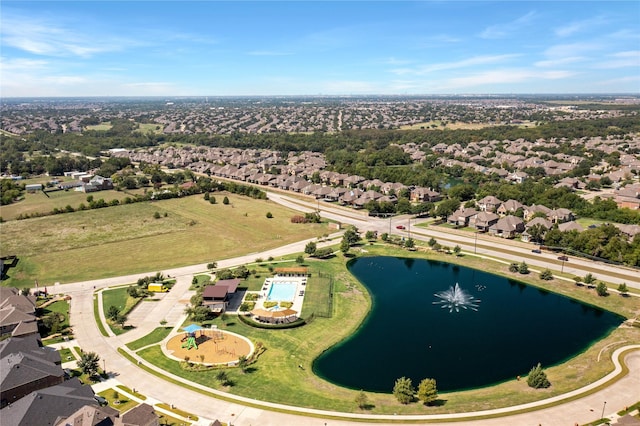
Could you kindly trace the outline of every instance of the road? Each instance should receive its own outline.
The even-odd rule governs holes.
[[[191,294],[189,290],[192,275],[206,272],[206,263],[162,271],[165,275],[177,278],[173,289],[147,310],[134,330],[119,336],[105,337],[98,330],[93,314],[94,291],[110,286],[135,282],[138,278],[156,273],[154,272],[76,283],[55,285],[51,292],[71,294],[71,319],[77,341],[82,348],[100,354],[107,371],[113,372],[115,380],[155,400],[171,403],[183,410],[199,415],[204,419],[219,419],[237,426],[266,425],[354,426],[375,418],[377,424],[396,424],[398,418],[393,416],[356,415],[360,420],[355,422],[336,413],[290,407],[289,410],[302,412],[310,411],[319,418],[271,411],[268,407],[280,407],[274,404],[262,403],[263,407],[252,407],[245,405],[250,401],[240,397],[234,402],[211,398],[158,378],[133,364],[119,354],[117,350],[125,344],[149,333],[164,320],[168,326],[179,327],[184,320],[184,307]],[[440,420],[458,419],[457,424],[481,426],[500,424],[514,425],[587,423],[599,418],[603,400],[608,402],[605,415],[611,415],[626,406],[637,402],[637,390],[640,386],[640,351],[635,350],[625,358],[631,372],[613,384],[592,394],[561,405],[521,414],[508,414],[503,412],[517,408],[498,410],[506,415],[498,419],[464,420],[471,414],[459,413],[454,415],[411,417],[413,424],[423,420],[435,425]],[[322,216],[339,222],[353,224],[363,231],[372,230],[386,232],[397,224],[409,223],[409,218],[376,219],[321,203]],[[431,238],[458,244],[465,250],[476,250],[479,255],[495,255],[490,244],[484,241],[476,243],[475,238],[454,236],[442,231],[418,229],[412,226],[408,230],[413,238],[424,240]],[[226,268],[252,262],[257,258],[278,257],[303,251],[308,240],[266,251],[218,261],[218,267]],[[301,211],[315,211],[318,205],[270,193],[270,199]],[[515,260],[520,255],[531,255],[530,250],[513,245],[508,247],[514,254],[508,254]],[[636,277],[627,281],[630,286],[640,286]],[[575,262],[575,270],[580,272],[580,263]],[[603,268],[602,279],[606,279],[607,270]],[[499,253],[500,258],[508,258],[504,253]]]

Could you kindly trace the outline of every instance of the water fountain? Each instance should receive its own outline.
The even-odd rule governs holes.
[[[441,300],[433,302],[433,304],[439,304],[444,309],[448,308],[450,313],[454,311],[459,312],[460,308],[474,310],[472,311],[477,311],[479,300],[470,295],[460,288],[458,283],[451,287],[447,290],[433,294]]]

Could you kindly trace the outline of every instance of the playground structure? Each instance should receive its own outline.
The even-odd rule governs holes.
[[[228,332],[215,329],[200,329],[196,337],[196,331],[191,331],[181,335],[176,335],[167,342],[163,350],[169,357],[179,360],[183,360],[187,355],[191,362],[210,364],[230,364],[237,363],[240,356],[250,356],[253,350],[253,346],[247,339],[233,333]],[[195,355],[189,350],[194,347],[197,351]]]
[[[196,340],[195,333],[190,333],[183,337],[180,341],[184,343],[181,346],[181,348],[186,348],[188,351],[192,348],[198,349],[198,346]]]

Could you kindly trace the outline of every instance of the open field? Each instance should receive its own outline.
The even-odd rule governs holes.
[[[198,196],[152,202],[145,202],[18,221],[11,221],[0,224],[3,243],[0,249],[1,255],[16,254],[19,259],[18,265],[8,271],[9,279],[2,284],[21,287],[32,284],[35,278],[43,285],[54,282],[70,282],[136,273],[152,272],[161,269],[208,262],[275,247],[326,233],[326,224],[292,224],[289,219],[296,213],[269,201],[255,200],[227,193],[230,205],[217,204],[212,205]],[[270,219],[264,217],[269,210],[274,216]],[[160,213],[160,218],[154,219],[155,212]],[[221,199],[223,194],[215,194]]]
[[[86,200],[87,196],[92,195],[95,200],[102,199],[107,203],[115,199],[122,200],[129,195],[119,191],[111,190],[96,192],[88,194],[81,192],[71,190],[67,191],[63,190],[47,190],[46,196],[42,191],[31,193],[25,193],[23,200],[7,205],[0,206],[0,215],[5,221],[15,219],[21,215],[31,215],[35,213],[50,213],[54,208],[63,209],[68,205],[75,209],[82,203],[89,205]],[[41,180],[32,182],[29,179],[28,183],[45,183]]]
[[[227,370],[234,386],[224,389],[231,393],[274,402],[348,412],[360,412],[354,401],[358,391],[338,387],[314,375],[312,369],[313,360],[329,347],[343,340],[353,333],[364,319],[370,307],[370,298],[365,288],[346,270],[344,256],[338,255],[332,259],[323,261],[308,261],[312,274],[308,284],[309,291],[314,285],[319,272],[334,277],[335,288],[333,318],[317,317],[307,325],[294,329],[276,331],[252,328],[242,322],[229,319],[215,322],[218,326],[246,336],[254,342],[262,342],[267,349],[249,373],[243,374],[237,369]],[[440,394],[443,405],[426,407],[418,403],[406,405],[399,404],[391,394],[366,393],[371,405],[370,414],[431,414],[473,411],[520,404],[557,395],[593,382],[612,370],[611,354],[615,349],[626,344],[640,342],[640,328],[622,326],[560,366],[543,366],[553,386],[549,389],[535,390],[528,387],[525,380],[512,380],[487,388]],[[605,298],[597,296],[594,290],[576,286],[572,283],[555,280],[548,282],[538,279],[536,273],[525,276],[509,273],[507,266],[471,256],[456,257],[429,251],[408,252],[388,246],[366,246],[369,255],[392,255],[448,261],[523,280],[545,288],[630,317],[640,315],[640,308],[636,299],[613,294]],[[155,346],[137,352],[150,362],[190,380],[211,386],[216,384],[215,371],[189,372],[182,370],[177,363],[162,356],[159,347]],[[398,318],[398,326],[403,326],[402,319]]]

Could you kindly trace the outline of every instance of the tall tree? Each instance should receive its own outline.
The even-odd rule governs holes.
[[[436,384],[436,379],[426,378],[421,381],[418,387],[417,393],[418,397],[423,403],[428,405],[432,403],[437,400],[438,396]]]
[[[393,390],[393,394],[399,402],[403,404],[407,404],[413,401],[415,392],[411,379],[404,376],[396,380]]]

